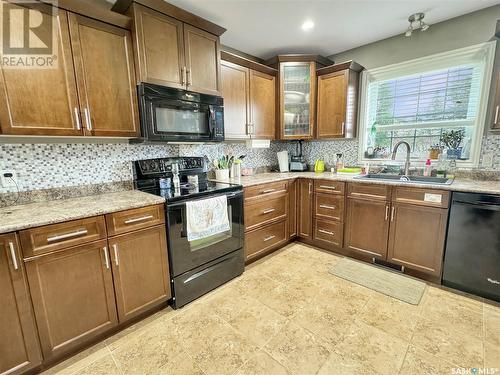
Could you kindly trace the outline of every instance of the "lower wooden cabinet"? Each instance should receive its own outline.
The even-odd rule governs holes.
[[[298,209],[297,211],[298,195],[298,180],[294,180],[289,183],[288,188],[289,189],[288,196],[288,201],[289,205],[288,216],[289,230],[288,235],[290,239],[297,236],[298,222],[297,217]]]
[[[416,205],[393,203],[393,212],[391,216],[391,225],[389,239],[389,244],[387,260],[391,262],[429,274],[440,277],[442,267],[445,237],[447,217],[447,210],[443,209]]]
[[[347,208],[345,238],[345,245],[348,249],[362,254],[367,256],[385,259],[387,255],[387,248],[389,228],[389,203],[383,200],[373,200],[365,199],[347,198]]]
[[[170,280],[167,257],[166,232],[165,226],[161,225],[123,235],[117,236],[109,239],[109,247],[111,254],[111,259],[118,314],[120,323],[126,321],[155,306],[165,302],[171,298]]]
[[[28,285],[24,270],[24,265],[19,250],[17,239],[14,233],[0,236],[0,324],[1,339],[0,344],[0,374],[18,374],[23,373],[41,364],[42,361],[36,328],[32,310]]]
[[[314,224],[314,239],[315,243],[322,244],[328,248],[329,248],[333,245],[338,247],[342,247],[343,243],[343,224],[339,222],[329,220],[315,219]]]
[[[308,239],[312,239],[313,233],[313,181],[309,179],[298,179],[298,213],[299,211],[298,220],[298,236],[302,238]]]
[[[101,240],[38,257],[26,262],[26,266],[42,350],[45,360],[49,360],[75,350],[118,324],[113,286],[112,270],[108,253],[106,240]]]
[[[283,220],[283,221],[263,227],[259,229],[249,232],[245,236],[245,259],[248,260],[257,257],[273,248],[285,243],[288,238],[287,220]]]

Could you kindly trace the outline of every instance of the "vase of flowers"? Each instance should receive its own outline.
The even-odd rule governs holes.
[[[218,158],[212,161],[212,165],[215,172],[215,176],[216,180],[228,180],[230,177],[229,173],[231,168],[233,171],[233,179],[235,176],[235,172],[232,167],[237,163],[239,167],[242,161],[245,157],[245,155],[241,155],[235,158],[233,155],[223,155]],[[238,177],[241,172],[238,172]]]

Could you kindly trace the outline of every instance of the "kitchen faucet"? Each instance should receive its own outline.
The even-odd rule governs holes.
[[[410,157],[411,147],[408,142],[404,141],[401,141],[395,144],[392,154],[392,160],[395,160],[397,151],[400,145],[404,144],[405,146],[406,144],[407,152],[405,166],[404,175],[407,176],[409,175],[410,163]]]

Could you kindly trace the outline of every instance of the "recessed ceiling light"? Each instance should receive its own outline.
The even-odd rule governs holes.
[[[314,22],[310,20],[306,20],[302,25],[302,29],[305,31],[308,31],[312,29],[313,27],[314,29]]]

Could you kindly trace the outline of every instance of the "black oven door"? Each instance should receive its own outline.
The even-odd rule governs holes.
[[[186,207],[185,202],[167,204],[168,247],[172,277],[175,277],[195,268],[243,247],[244,243],[243,200],[243,195],[242,191],[223,194],[227,196],[228,214],[230,225],[230,230],[198,240],[188,242],[186,230]]]

